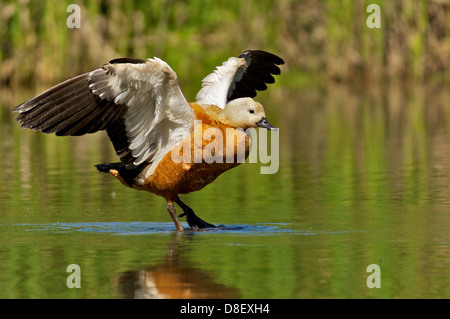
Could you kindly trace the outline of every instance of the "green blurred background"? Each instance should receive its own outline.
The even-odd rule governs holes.
[[[9,86],[50,84],[97,67],[115,57],[162,57],[180,74],[188,74],[196,81],[229,56],[235,56],[245,49],[264,49],[281,55],[287,61],[283,71],[296,76],[285,76],[279,80],[292,85],[308,83],[312,80],[320,82],[335,81],[372,85],[394,81],[449,81],[450,53],[450,2],[446,0],[305,0],[301,1],[283,0],[253,0],[177,1],[163,0],[141,1],[137,0],[123,1],[43,1],[7,0],[0,3],[0,84]],[[66,8],[71,2],[82,7],[81,29],[66,28]],[[367,6],[374,3],[381,7],[381,29],[371,29],[366,26]],[[181,76],[181,86],[190,79]]]

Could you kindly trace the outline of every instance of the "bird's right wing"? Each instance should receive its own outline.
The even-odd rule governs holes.
[[[78,76],[61,83],[15,108],[14,112],[20,113],[17,120],[23,127],[59,135],[80,135],[101,130],[106,130],[122,162],[132,167],[137,166],[145,162],[155,164],[181,140],[189,134],[193,127],[194,112],[188,104],[179,87],[176,74],[167,63],[157,58],[144,60],[122,58],[113,60],[101,68]]]

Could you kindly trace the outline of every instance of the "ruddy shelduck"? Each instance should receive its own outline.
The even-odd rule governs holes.
[[[194,103],[187,102],[179,87],[176,74],[167,63],[157,58],[144,60],[125,58],[114,59],[102,67],[67,80],[16,107],[13,111],[19,113],[17,120],[25,128],[63,136],[77,136],[102,130],[106,131],[121,162],[95,165],[100,172],[110,173],[128,187],[151,192],[166,198],[167,208],[178,232],[184,229],[178,218],[184,215],[190,228],[206,228],[215,226],[204,221],[194,214],[193,210],[180,200],[179,195],[199,190],[215,180],[219,175],[241,163],[237,158],[240,154],[244,159],[249,155],[250,137],[244,130],[255,127],[274,128],[267,120],[263,106],[252,99],[256,94],[256,90],[266,90],[266,83],[274,83],[273,75],[280,74],[279,66],[285,62],[276,55],[260,50],[246,50],[238,57],[231,57],[204,79]],[[184,213],[177,217],[174,201],[182,208]],[[198,139],[198,133],[208,133],[208,137]],[[211,143],[217,139],[215,147],[211,149]],[[220,142],[218,135],[223,137]]]

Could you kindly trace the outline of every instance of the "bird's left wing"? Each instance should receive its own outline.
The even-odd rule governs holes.
[[[283,59],[271,53],[260,50],[246,50],[238,57],[231,57],[202,80],[202,88],[198,93],[196,97],[197,103],[208,105],[212,104],[222,108],[230,101],[237,98],[246,97],[256,97],[256,90],[261,91],[267,89],[266,84],[276,82],[272,75],[280,75],[280,70],[277,65],[285,64]]]

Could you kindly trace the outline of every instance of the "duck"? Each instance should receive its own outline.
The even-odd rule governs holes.
[[[180,199],[180,195],[198,191],[214,181],[219,175],[241,164],[249,154],[251,139],[248,129],[261,127],[270,130],[276,129],[267,119],[263,105],[253,99],[259,91],[267,90],[267,85],[276,82],[273,76],[282,73],[279,67],[285,61],[275,54],[261,50],[245,50],[237,57],[230,57],[202,80],[202,84],[194,102],[188,103],[180,88],[176,74],[167,63],[156,57],[144,60],[132,58],[117,58],[97,69],[71,78],[54,86],[14,108],[12,112],[19,113],[16,120],[23,128],[48,133],[54,133],[58,136],[78,136],[102,131],[106,132],[120,161],[115,163],[104,163],[96,165],[98,171],[112,175],[127,187],[152,193],[164,197],[167,203],[167,210],[174,223],[176,232],[186,230],[178,218],[185,217],[190,229],[216,228],[216,226],[203,220],[195,214],[193,210]],[[175,203],[183,210],[183,214],[177,215]]]

